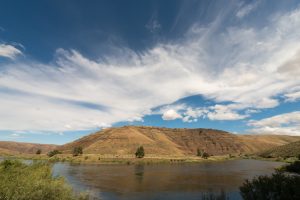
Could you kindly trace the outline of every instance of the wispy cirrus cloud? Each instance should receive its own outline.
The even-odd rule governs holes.
[[[242,3],[240,8],[239,9],[236,14],[236,17],[241,18],[245,17],[246,16],[256,9],[260,3],[260,1],[258,0],[256,1],[255,1],[252,3],[251,3],[244,5],[244,3]]]
[[[263,28],[230,25],[224,29],[219,29],[220,22],[210,24],[206,26],[195,25],[189,29],[184,37],[176,41],[161,43],[142,53],[125,48],[120,48],[118,56],[112,55],[107,57],[103,60],[92,60],[75,50],[58,49],[54,60],[50,63],[42,63],[32,60],[25,62],[4,63],[0,72],[0,128],[7,130],[44,130],[51,131],[82,130],[108,126],[116,122],[130,120],[141,120],[144,115],[151,114],[152,108],[171,103],[184,97],[199,94],[212,101],[216,102],[215,106],[199,108],[185,108],[181,113],[177,110],[170,111],[166,110],[165,119],[174,119],[181,118],[188,123],[200,117],[206,117],[212,120],[233,120],[244,119],[252,115],[245,110],[256,110],[275,107],[281,103],[276,97],[280,95],[290,94],[292,88],[300,87],[300,79],[292,78],[300,69],[292,66],[299,57],[300,45],[300,9],[295,9],[282,15],[274,15]]]

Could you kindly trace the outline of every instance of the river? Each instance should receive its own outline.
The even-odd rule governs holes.
[[[208,162],[193,164],[162,164],[140,165],[118,165],[84,164],[56,163],[53,168],[53,172],[54,176],[63,176],[73,186],[76,191],[89,191],[92,196],[104,200],[136,200],[140,199],[147,200],[200,200],[204,195],[213,194],[220,194],[221,191],[225,192],[228,199],[236,200],[241,199],[239,192],[239,186],[241,186],[245,179],[250,179],[255,176],[271,174],[275,168],[283,165],[283,163],[257,160],[230,160],[232,161],[214,162]]]

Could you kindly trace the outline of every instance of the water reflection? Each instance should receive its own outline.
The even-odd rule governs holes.
[[[65,163],[59,163],[54,166],[54,174],[65,176],[70,183],[77,189],[92,191],[95,196],[100,197],[105,200],[130,199],[144,199],[148,200],[153,199],[176,199],[195,200],[202,199],[203,194],[219,194],[223,191],[227,195],[229,199],[241,199],[238,188],[246,178],[252,178],[253,176],[272,173],[274,168],[282,165],[282,163],[253,160],[236,160],[234,161],[217,162],[193,164],[176,164],[170,165],[166,164],[156,165],[73,165]]]
[[[140,165],[135,165],[135,176],[137,181],[141,184],[143,180],[144,172],[144,165],[142,165],[138,164]]]

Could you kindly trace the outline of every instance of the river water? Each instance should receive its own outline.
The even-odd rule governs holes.
[[[162,164],[140,165],[111,165],[89,164],[56,163],[53,168],[53,172],[54,176],[63,176],[73,186],[76,191],[89,191],[93,197],[105,200],[136,200],[140,199],[145,200],[200,200],[204,195],[225,193],[228,199],[241,199],[239,192],[239,186],[241,186],[245,179],[249,179],[259,175],[265,175],[273,173],[275,168],[280,166],[284,163],[264,161],[254,160],[230,160],[232,161],[214,162],[209,162],[193,164]]]

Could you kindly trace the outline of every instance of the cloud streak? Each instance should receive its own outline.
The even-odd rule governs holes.
[[[270,134],[291,135],[300,135],[300,114],[299,110],[294,112],[286,113],[267,118],[260,120],[251,120],[248,124],[248,125],[254,127],[249,131],[251,132],[263,134]]]
[[[235,120],[247,118],[250,114],[239,113],[247,109],[262,109],[275,107],[281,103],[276,96],[299,92],[300,79],[293,78],[300,69],[296,67],[300,49],[300,10],[296,9],[280,16],[276,15],[263,28],[249,27],[239,27],[231,25],[220,31],[220,22],[214,22],[207,26],[196,25],[190,28],[182,39],[165,43],[160,43],[148,51],[138,53],[126,48],[120,48],[118,56],[111,55],[102,60],[93,60],[83,56],[79,51],[58,49],[55,58],[52,63],[45,64],[31,60],[24,62],[5,63],[0,72],[0,130],[37,130],[58,131],[90,129],[107,126],[116,122],[128,120],[140,120],[144,115],[151,114],[153,108],[174,102],[179,99],[199,93],[209,100],[215,101],[217,105],[206,108],[186,109],[182,119],[187,122],[205,116],[212,120]],[[9,55],[6,44],[6,49],[2,55],[12,58],[21,53],[11,47]],[[175,119],[182,115],[175,110],[169,115],[164,119]],[[8,90],[22,92],[7,92]],[[231,102],[225,104],[221,102]]]
[[[244,5],[242,4],[241,8],[240,8],[236,14],[236,17],[241,18],[242,18],[248,15],[254,10],[256,9],[260,2],[261,1],[255,1],[255,2],[250,4]]]

